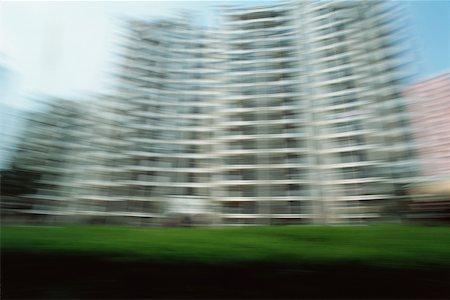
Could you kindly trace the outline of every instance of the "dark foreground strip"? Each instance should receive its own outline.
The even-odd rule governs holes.
[[[2,253],[1,299],[134,299],[189,298],[242,299],[246,298],[259,299],[346,299],[350,298],[355,299],[450,299],[450,270],[441,268],[401,269],[374,267],[350,264],[330,265],[306,265],[292,266],[276,264],[262,264],[220,265],[160,263],[150,262],[125,262],[106,260],[87,256]]]

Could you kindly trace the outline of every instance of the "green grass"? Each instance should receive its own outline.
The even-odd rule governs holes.
[[[450,266],[450,227],[431,227],[388,225],[375,225],[371,226],[293,226],[234,228],[150,228],[138,228],[103,226],[64,226],[60,227],[44,226],[2,226],[1,231],[1,250],[8,252],[60,254],[65,253],[98,256],[104,258],[124,260],[137,260],[173,262],[232,263],[258,262],[299,264],[304,263],[360,263],[372,265],[397,266],[412,266],[437,265],[446,267]]]

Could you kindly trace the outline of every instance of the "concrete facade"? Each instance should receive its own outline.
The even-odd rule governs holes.
[[[417,179],[418,171],[408,114],[401,92],[401,63],[394,57],[403,50],[394,42],[399,36],[386,24],[398,11],[384,8],[379,2],[299,2],[293,1],[270,6],[247,8],[227,8],[222,11],[223,25],[214,29],[204,29],[193,26],[187,18],[153,22],[130,21],[117,93],[96,103],[98,112],[91,115],[92,128],[86,131],[90,146],[80,153],[87,158],[74,182],[79,188],[72,196],[72,204],[69,212],[75,220],[128,223],[143,225],[163,224],[168,214],[180,214],[180,203],[186,203],[186,215],[209,220],[209,224],[232,225],[250,225],[366,222],[383,218],[389,205],[402,197],[401,188]]]

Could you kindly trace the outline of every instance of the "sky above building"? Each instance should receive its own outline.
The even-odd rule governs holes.
[[[123,29],[121,20],[125,17],[138,18],[148,20],[173,16],[178,12],[187,10],[193,12],[193,17],[196,22],[210,26],[214,24],[214,16],[221,5],[229,4],[244,5],[259,5],[278,1],[173,1],[109,2],[13,2],[5,1],[0,4],[0,63],[7,67],[14,76],[14,80],[9,80],[9,84],[15,87],[16,92],[7,97],[2,97],[3,104],[17,108],[31,108],[34,104],[28,95],[39,94],[75,98],[89,98],[89,94],[110,90],[114,72],[118,60],[120,33]],[[450,1],[402,1],[409,14],[415,39],[414,44],[420,63],[418,67],[418,80],[450,69]]]

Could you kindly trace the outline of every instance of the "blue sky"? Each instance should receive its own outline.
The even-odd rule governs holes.
[[[419,56],[422,61],[419,78],[428,77],[446,70],[450,71],[450,1],[408,1],[407,3],[411,16],[412,24],[418,45],[420,47]]]

